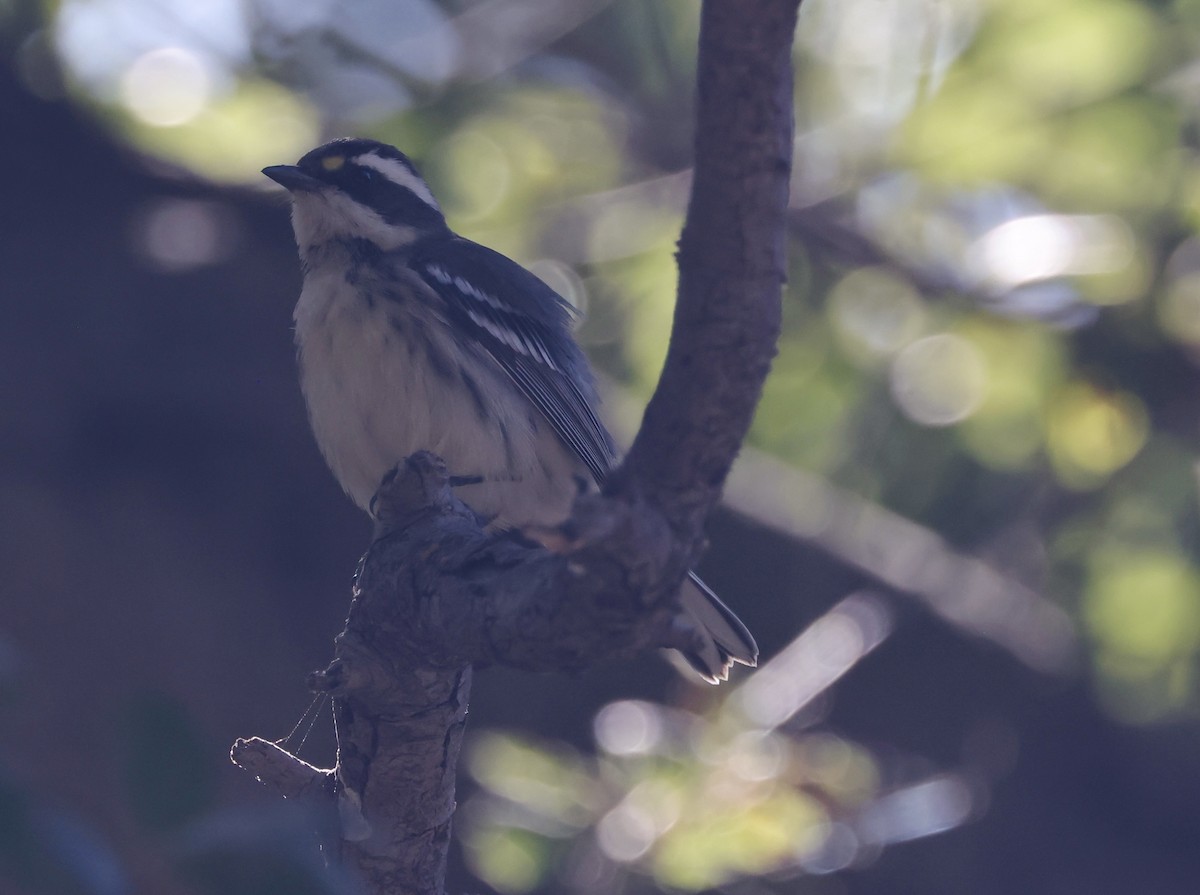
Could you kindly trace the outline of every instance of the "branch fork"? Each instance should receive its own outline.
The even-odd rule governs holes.
[[[341,827],[340,856],[363,876],[369,891],[441,892],[454,799],[454,776],[464,726],[473,665],[497,662],[534,671],[573,670],[655,646],[686,646],[690,632],[675,622],[674,594],[688,565],[663,522],[641,508],[607,497],[583,496],[570,524],[558,533],[563,547],[558,553],[507,532],[488,532],[473,512],[452,494],[444,463],[425,451],[408,458],[383,484],[373,503],[377,531],[359,569],[345,630],[335,639],[335,657],[328,667],[309,676],[309,689],[333,696],[338,742],[337,769],[320,770],[259,738],[237,741],[230,758],[287,798],[315,799],[337,813]]]
[[[606,482],[604,494],[579,497],[571,521],[556,531],[536,533],[542,544],[483,529],[472,512],[453,496],[443,463],[428,453],[413,455],[382,488],[374,504],[376,535],[361,564],[345,631],[337,638],[332,665],[310,677],[312,688],[333,695],[338,741],[337,769],[318,770],[261,739],[238,740],[232,758],[285,796],[319,798],[341,818],[341,837],[334,847],[370,893],[442,895],[457,765],[473,665],[497,663],[534,671],[570,671],[656,646],[688,647],[695,634],[679,621],[673,602],[681,581],[703,548],[703,526],[747,431],[778,339],[785,266],[784,233],[793,137],[791,47],[800,0],[704,0],[701,18],[695,176],[679,252],[679,296],[665,370],[628,457]]]

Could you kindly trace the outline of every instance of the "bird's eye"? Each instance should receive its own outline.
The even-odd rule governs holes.
[[[358,173],[359,178],[365,182],[374,182],[378,177],[378,172],[370,168],[360,167]]]

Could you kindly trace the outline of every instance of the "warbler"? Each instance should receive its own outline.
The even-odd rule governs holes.
[[[407,456],[424,449],[441,456],[460,485],[459,496],[477,513],[513,528],[554,526],[567,518],[582,484],[597,487],[619,459],[613,441],[597,414],[598,399],[591,370],[572,334],[572,306],[539,278],[506,256],[453,233],[432,191],[407,156],[392,146],[366,139],[338,139],[310,151],[295,165],[268,166],[262,173],[290,191],[292,222],[303,271],[303,287],[294,314],[300,380],[316,442],[338,482],[359,507],[367,510],[385,475]],[[758,647],[741,621],[693,573],[682,586],[679,605],[701,636],[684,657],[706,680],[726,680],[731,663],[756,664]]]

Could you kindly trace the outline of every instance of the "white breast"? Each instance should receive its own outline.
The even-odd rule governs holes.
[[[429,450],[441,456],[454,476],[483,476],[483,483],[461,487],[456,493],[476,511],[514,525],[554,524],[567,516],[585,468],[557,439],[547,421],[508,384],[501,369],[487,356],[462,351],[451,338],[445,324],[426,307],[414,302],[406,306],[380,295],[369,302],[370,288],[353,286],[330,267],[309,271],[295,314],[301,385],[318,445],[340,484],[360,507],[366,508],[384,476],[398,463],[417,450]],[[436,363],[427,345],[435,343]],[[483,401],[475,400],[466,379]],[[499,380],[505,387],[488,386]]]

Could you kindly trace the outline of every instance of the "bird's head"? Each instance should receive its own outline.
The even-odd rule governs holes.
[[[303,156],[296,165],[280,165],[263,168],[264,174],[290,191],[293,202],[293,225],[301,252],[336,240],[366,240],[384,250],[399,248],[423,236],[448,232],[439,204],[411,161],[400,151],[384,143],[363,139],[341,139],[322,145]]]

